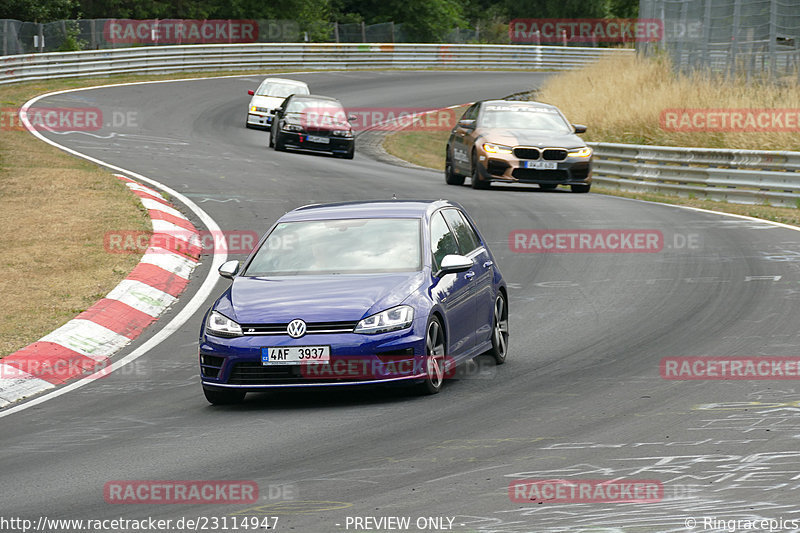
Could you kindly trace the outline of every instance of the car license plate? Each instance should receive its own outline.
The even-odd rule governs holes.
[[[553,170],[557,169],[557,162],[553,161],[522,161],[522,168],[534,169],[541,170]]]
[[[272,365],[276,364],[291,365],[326,363],[330,362],[330,346],[283,346],[279,347],[262,347],[262,365]]]
[[[309,142],[313,142],[323,144],[329,144],[330,140],[330,139],[326,137],[318,136],[308,135],[306,139]]]

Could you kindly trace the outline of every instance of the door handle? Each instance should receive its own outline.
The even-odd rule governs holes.
[[[465,278],[470,282],[475,275],[475,273],[471,271],[470,271],[465,274]]]
[[[484,262],[483,266],[486,268],[491,267],[493,265],[493,261],[489,260],[485,262]]]

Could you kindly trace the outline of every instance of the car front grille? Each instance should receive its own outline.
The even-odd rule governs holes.
[[[298,381],[302,381],[301,368],[297,365],[279,365],[273,366],[263,365],[258,362],[241,362],[234,365],[228,380],[228,384],[243,385],[253,385]]]
[[[564,161],[567,157],[567,150],[563,149],[556,149],[550,148],[544,150],[542,154],[542,159],[550,161]]]
[[[513,149],[514,156],[520,159],[527,159],[538,160],[540,156],[540,150],[536,148],[518,148]]]
[[[536,160],[542,159],[549,161],[562,161],[566,159],[568,154],[568,150],[561,148],[549,148],[541,149],[533,147],[518,147],[513,149],[513,155],[519,159]]]
[[[568,171],[564,170],[543,170],[518,168],[513,170],[512,175],[520,181],[550,181],[554,182],[561,181],[566,181],[569,177]]]
[[[348,322],[318,322],[306,323],[306,334],[325,334],[352,333],[356,326],[357,322],[346,321]],[[275,323],[271,324],[241,324],[242,331],[244,336],[269,335],[287,335],[287,329],[288,323]]]

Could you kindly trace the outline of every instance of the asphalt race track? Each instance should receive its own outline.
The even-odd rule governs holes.
[[[93,383],[0,420],[0,515],[4,517],[99,519],[277,517],[276,531],[306,533],[356,530],[356,517],[411,517],[410,531],[507,532],[552,531],[727,531],[721,520],[799,519],[800,455],[800,394],[795,381],[674,381],[659,377],[659,360],[677,356],[797,356],[800,345],[800,233],[765,223],[600,195],[497,186],[486,192],[445,185],[442,173],[387,165],[358,152],[354,161],[266,149],[268,133],[244,128],[247,90],[257,86],[258,76],[101,88],[44,98],[36,106],[95,106],[128,122],[93,132],[48,133],[47,137],[76,150],[162,182],[192,199],[226,230],[265,230],[283,212],[308,203],[384,198],[447,198],[464,204],[487,238],[510,286],[511,348],[506,366],[480,360],[435,397],[418,397],[398,389],[279,392],[250,395],[241,407],[211,407],[202,396],[197,365],[197,336],[204,307],[175,334],[127,367]],[[508,95],[540,85],[544,74],[484,72],[393,72],[306,73],[290,76],[307,82],[315,93],[332,95],[356,107],[437,107]],[[111,505],[104,500],[104,484],[116,480],[253,480],[260,486],[259,504]],[[515,502],[509,498],[509,483],[521,479],[618,479],[658,480],[664,486],[661,501],[620,503]],[[520,253],[510,248],[509,233],[524,229],[661,231],[663,248],[655,253]],[[115,359],[131,352],[178,312],[208,273],[211,256],[206,256],[179,304]],[[441,517],[441,527],[415,526],[420,517]],[[214,298],[226,284],[220,278]]]

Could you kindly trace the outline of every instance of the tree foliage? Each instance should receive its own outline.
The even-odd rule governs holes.
[[[174,18],[199,19],[284,19],[297,21],[302,31],[309,32],[312,37],[324,39],[332,22],[364,22],[368,24],[391,22],[404,25],[404,30],[410,39],[421,42],[435,42],[445,40],[451,29],[474,27],[487,29],[487,35],[502,34],[501,26],[514,18],[550,18],[637,17],[639,0],[267,0],[133,0],[1,0],[0,5],[0,17],[35,22],[49,22],[55,20],[77,18],[108,18],[157,19]]]

